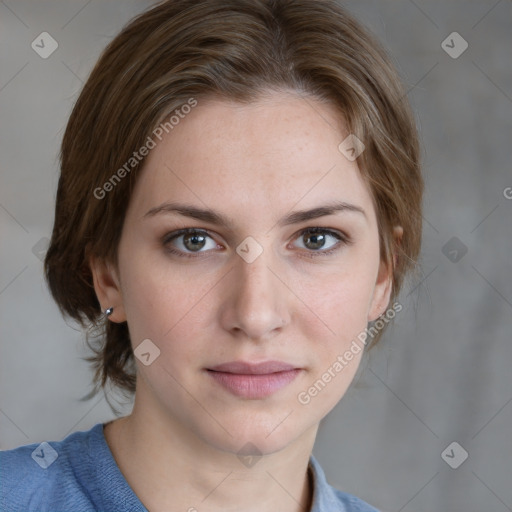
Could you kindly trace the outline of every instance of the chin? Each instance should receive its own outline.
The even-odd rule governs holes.
[[[208,444],[219,450],[232,453],[238,456],[245,455],[264,455],[274,453],[283,449],[300,436],[311,426],[304,424],[298,423],[292,419],[293,413],[286,419],[287,414],[260,414],[253,412],[241,411],[233,416],[225,414],[208,423],[202,422],[191,429]]]

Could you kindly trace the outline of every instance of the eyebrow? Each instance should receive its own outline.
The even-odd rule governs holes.
[[[222,214],[212,209],[203,209],[187,204],[172,202],[166,202],[158,206],[152,208],[144,214],[143,219],[150,218],[162,213],[175,213],[228,228],[230,228],[231,220]],[[299,223],[340,212],[358,213],[367,218],[364,209],[359,206],[345,202],[334,202],[310,209],[297,211],[290,213],[278,221],[277,225],[281,227]]]

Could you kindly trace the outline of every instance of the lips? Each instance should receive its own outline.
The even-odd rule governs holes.
[[[259,363],[252,363],[241,361],[235,361],[221,364],[207,369],[214,371],[236,374],[251,375],[260,375],[293,370],[298,368],[290,364],[280,361],[271,360]]]
[[[267,361],[259,363],[252,363],[241,361],[232,361],[234,362],[224,363],[207,369],[207,373],[223,389],[240,398],[251,399],[263,399],[275,393],[289,384],[301,373],[302,369],[281,361]]]

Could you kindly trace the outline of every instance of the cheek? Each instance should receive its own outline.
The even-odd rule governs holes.
[[[367,327],[367,312],[368,298],[366,293],[362,293],[362,287],[352,287],[347,285],[343,288],[333,289],[331,295],[324,296],[323,301],[313,306],[322,322],[315,322],[316,327],[312,327],[312,322],[302,321],[302,327],[303,335],[306,339],[311,340],[308,349],[312,366],[313,379],[329,380],[329,375],[322,377],[327,371],[335,372],[336,378],[331,378],[334,384],[324,393],[319,403],[325,400],[327,408],[332,407],[346,391],[358,367],[364,347],[357,341],[358,337]],[[339,363],[338,357],[344,355],[348,351],[353,351],[348,356],[350,362]],[[336,368],[341,365],[343,365],[343,369]]]
[[[123,287],[123,300],[131,338],[134,347],[144,339],[149,338],[165,353],[184,352],[183,344],[170,343],[184,336],[187,341],[186,345],[187,353],[193,351],[195,340],[200,338],[196,335],[204,329],[206,307],[214,308],[210,296],[217,280],[213,274],[191,279],[190,275],[168,264],[154,264],[144,264],[148,259],[133,257],[125,268],[126,283]]]
[[[335,275],[324,289],[324,293],[309,293],[308,303],[316,318],[323,320],[313,322],[311,314],[304,316],[300,324],[304,337],[310,341],[307,347],[311,364],[311,375],[296,397],[301,406],[300,410],[305,417],[314,419],[327,415],[345,394],[356,373],[365,348],[358,340],[358,335],[366,329],[369,299],[372,289],[372,283],[368,276],[370,271],[360,273],[353,272]]]
[[[352,263],[345,265],[347,269],[318,278],[302,288],[300,295],[306,297],[305,301],[311,312],[316,318],[322,320],[325,332],[331,334],[336,343],[350,340],[367,326],[369,308],[375,284],[374,267],[368,259],[354,257]],[[376,259],[375,268],[378,264]]]

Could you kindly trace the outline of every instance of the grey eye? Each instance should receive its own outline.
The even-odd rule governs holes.
[[[318,251],[321,249],[329,249],[337,245],[342,238],[336,233],[327,229],[317,228],[310,228],[303,231],[297,240],[302,241],[302,248],[308,249],[312,251]]]

